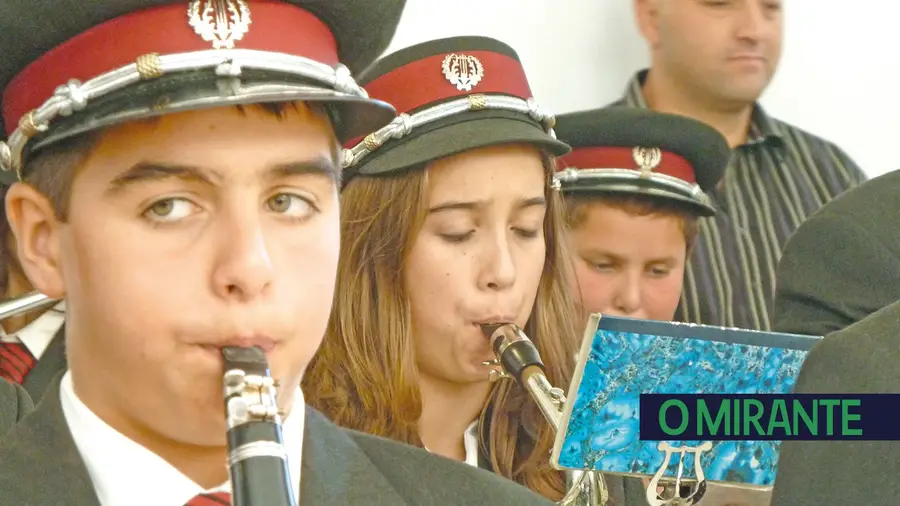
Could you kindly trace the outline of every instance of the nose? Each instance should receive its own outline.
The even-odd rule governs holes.
[[[642,293],[640,277],[629,273],[619,277],[617,283],[612,301],[612,305],[615,313],[621,316],[634,317],[641,317],[642,309]]]
[[[220,298],[245,303],[264,295],[271,284],[274,276],[272,263],[267,248],[263,228],[258,216],[239,220],[233,219],[220,229],[219,252],[212,277],[213,289]]]
[[[736,12],[737,17],[736,24],[736,34],[738,38],[748,41],[755,42],[761,38],[762,29],[765,22],[765,6],[760,2],[756,0],[743,2],[743,8]]]
[[[483,259],[483,266],[480,273],[479,286],[482,290],[497,291],[506,289],[514,285],[516,280],[516,266],[509,242],[506,237],[501,235],[490,241],[482,251]]]

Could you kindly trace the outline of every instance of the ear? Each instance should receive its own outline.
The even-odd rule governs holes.
[[[16,239],[16,249],[20,265],[36,290],[52,298],[58,299],[65,296],[65,285],[60,260],[61,224],[55,215],[52,204],[45,196],[27,183],[15,183],[7,192],[5,206],[11,229]]]
[[[659,19],[660,3],[666,0],[635,0],[635,14],[640,32],[651,47],[655,47],[659,42]]]

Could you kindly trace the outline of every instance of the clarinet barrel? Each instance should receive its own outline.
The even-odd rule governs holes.
[[[221,350],[224,361],[224,389],[227,424],[228,464],[232,487],[233,506],[296,506],[282,434],[281,419],[276,401],[275,382],[271,376],[264,351],[260,348],[225,347]]]

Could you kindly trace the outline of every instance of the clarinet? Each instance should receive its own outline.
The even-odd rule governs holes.
[[[259,347],[255,346],[250,348],[232,347],[221,348],[224,361],[224,395],[227,424],[228,464],[232,487],[232,505],[237,506],[296,506],[288,466],[286,450],[283,444],[280,415],[275,396],[275,382],[271,376],[265,352]]]

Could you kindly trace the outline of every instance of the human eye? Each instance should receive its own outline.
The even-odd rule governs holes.
[[[287,217],[293,220],[302,221],[307,219],[319,211],[319,210],[309,198],[297,194],[289,193],[279,193],[267,199],[266,206],[269,210]]]
[[[474,234],[474,230],[462,233],[442,233],[438,234],[441,238],[450,243],[458,244],[466,241],[471,238]]]
[[[143,217],[153,222],[160,223],[172,223],[186,218],[198,209],[198,206],[188,199],[179,197],[169,197],[157,200],[148,205],[146,209],[141,213]]]

